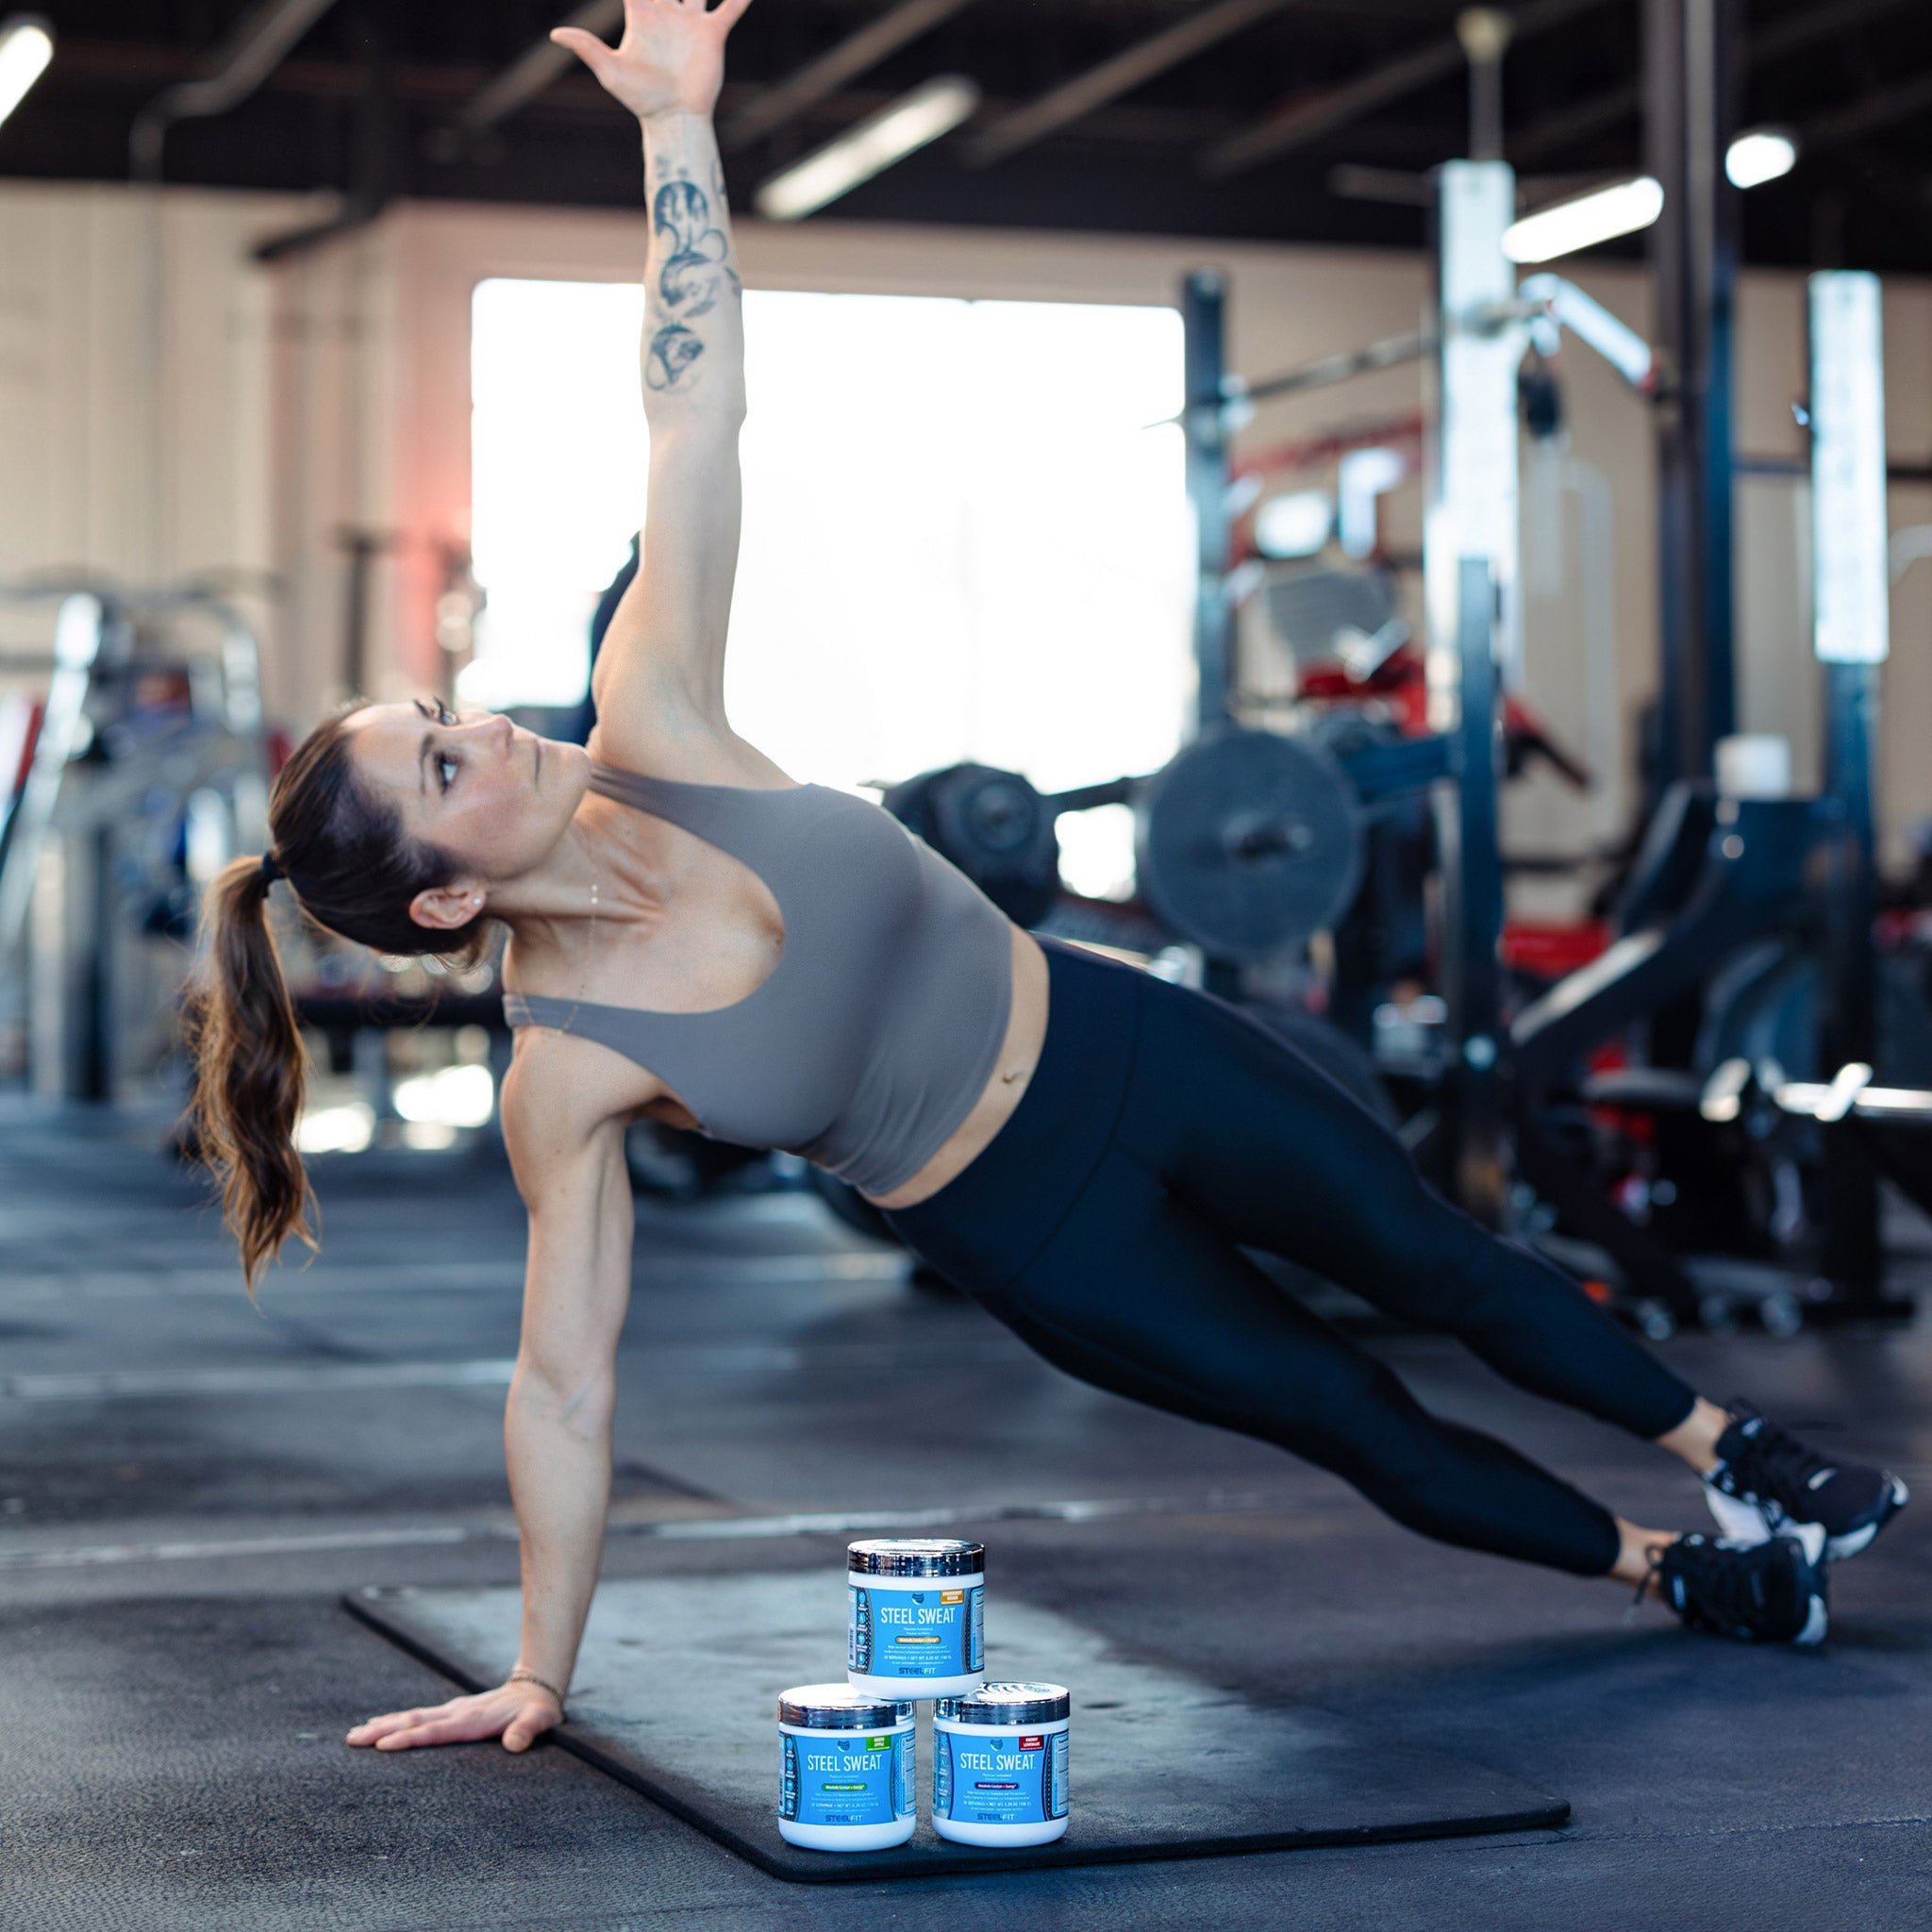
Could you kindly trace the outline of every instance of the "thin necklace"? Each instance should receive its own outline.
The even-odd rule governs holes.
[[[590,891],[591,911],[586,941],[586,960],[578,990],[570,1013],[559,1030],[568,1033],[572,1030],[583,1002],[591,969],[591,962],[599,910],[599,883],[593,861]]]

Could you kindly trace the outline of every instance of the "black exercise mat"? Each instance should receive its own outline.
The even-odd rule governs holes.
[[[1561,1825],[1569,1804],[1455,1756],[1368,1740],[1327,1713],[1263,1706],[1174,1670],[1134,1661],[1072,1620],[989,1593],[986,1660],[991,1677],[1065,1682],[1073,1691],[1071,1826],[1056,1844],[1006,1851],[958,1846],[937,1838],[926,1822],[932,1748],[925,1707],[920,1707],[921,1830],[906,1846],[869,1854],[826,1854],[791,1847],[776,1833],[777,1693],[788,1687],[842,1678],[845,1593],[842,1571],[608,1581],[601,1587],[578,1663],[569,1724],[552,1736],[565,1749],[642,1792],[778,1878],[813,1882],[907,1877],[1507,1832]],[[465,1689],[498,1681],[516,1655],[519,1597],[515,1589],[368,1589],[343,1599],[352,1613]]]

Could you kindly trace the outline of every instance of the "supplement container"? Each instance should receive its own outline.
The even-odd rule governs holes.
[[[996,1683],[962,1696],[939,1699],[934,1707],[933,1826],[940,1836],[952,1841],[990,1846],[1047,1844],[1066,1833],[1069,1813],[1068,1763],[1070,1696],[1066,1688],[1046,1683]]]
[[[851,1853],[888,1848],[905,1843],[916,1831],[914,1712],[910,1703],[859,1693],[844,1683],[798,1687],[782,1693],[778,1705],[781,1748],[778,1830],[785,1841],[807,1848]]]
[[[848,1679],[854,1687],[879,1694],[922,1697],[958,1696],[977,1689],[983,1680],[983,1592],[985,1552],[981,1543],[948,1540],[874,1540],[848,1545]]]

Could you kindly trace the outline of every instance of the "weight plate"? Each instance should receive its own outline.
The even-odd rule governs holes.
[[[1347,910],[1360,884],[1362,862],[1359,814],[1353,789],[1332,758],[1306,740],[1229,726],[1199,738],[1146,783],[1138,802],[1137,872],[1141,895],[1162,923],[1215,958],[1239,962],[1259,961],[1334,924]]]
[[[933,811],[942,848],[968,871],[995,871],[1036,860],[1052,842],[1051,818],[1037,790],[1022,774],[969,764],[942,776],[933,788]]]
[[[1059,896],[1058,856],[1054,812],[1031,783],[1019,774],[975,764],[963,764],[923,774],[889,789],[883,796],[884,807],[974,882],[1008,915],[1023,925],[1034,926],[1047,915]]]

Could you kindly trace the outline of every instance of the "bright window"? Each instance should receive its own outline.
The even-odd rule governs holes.
[[[1049,790],[1156,767],[1178,742],[1192,676],[1187,641],[1192,578],[1179,430],[1147,425],[1175,413],[1181,399],[1181,326],[1169,308],[752,291],[745,302],[750,416],[743,439],[745,523],[728,657],[727,699],[735,726],[799,778],[853,788],[970,758],[1020,770]],[[586,621],[643,515],[646,437],[638,391],[641,291],[628,286],[491,280],[475,294],[474,542],[476,573],[490,595],[464,695],[485,704],[573,703],[584,688]],[[1119,869],[1119,856],[1095,854],[1073,870]]]

